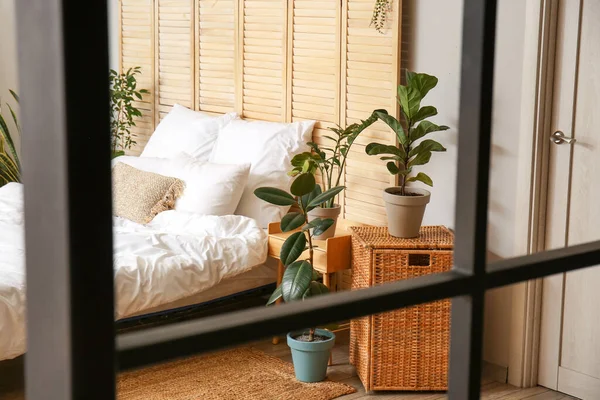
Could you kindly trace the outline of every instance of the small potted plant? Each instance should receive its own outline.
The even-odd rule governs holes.
[[[313,238],[330,228],[334,221],[328,218],[324,219],[316,218],[309,222],[308,212],[333,199],[345,187],[337,186],[324,192],[320,191],[313,174],[305,172],[298,175],[291,186],[290,193],[276,188],[264,187],[255,190],[254,195],[274,205],[297,207],[300,211],[287,213],[281,221],[281,232],[296,231],[287,238],[281,247],[280,260],[286,266],[281,282],[268,301],[267,305],[273,304],[280,299],[286,302],[296,301],[330,292],[319,280],[319,273],[313,269]],[[287,333],[287,343],[291,348],[296,378],[303,382],[317,382],[325,379],[331,349],[334,345],[335,339],[334,333],[326,330],[312,327],[304,331]],[[300,260],[301,255],[308,249],[308,258]]]
[[[314,142],[307,142],[312,151],[298,154],[291,161],[293,168],[288,175],[295,176],[305,173],[313,175],[318,172],[322,180],[322,187],[317,184],[315,188],[317,194],[339,186],[346,164],[346,160],[350,149],[358,135],[378,119],[373,113],[368,119],[345,127],[328,128],[332,132],[332,136],[322,136],[331,144],[321,146]],[[338,217],[342,207],[335,203],[333,197],[319,206],[312,209],[308,212],[309,221],[319,218],[329,218],[334,221],[331,227],[313,238],[323,240],[334,236]]]
[[[111,144],[112,158],[125,155],[125,151],[129,149],[136,144],[133,136],[130,129],[136,125],[133,117],[142,117],[142,112],[134,106],[134,102],[142,100],[142,95],[151,93],[145,89],[137,90],[137,82],[136,75],[141,74],[141,67],[130,68],[123,74],[111,69],[109,73],[111,120],[110,118],[111,138]]]
[[[377,110],[373,113],[394,131],[398,142],[397,146],[373,143],[366,146],[366,153],[370,155],[382,155],[381,160],[387,161],[387,170],[394,175],[399,175],[399,186],[385,188],[383,195],[385,201],[389,232],[392,236],[404,238],[418,237],[426,206],[430,200],[430,191],[406,185],[411,182],[419,181],[429,186],[433,186],[433,181],[428,175],[422,172],[411,176],[414,167],[427,164],[430,160],[432,152],[442,152],[447,150],[435,140],[428,139],[420,140],[431,132],[448,130],[449,126],[437,125],[427,120],[427,118],[437,115],[437,109],[432,106],[421,106],[421,102],[431,89],[437,85],[438,81],[436,77],[422,73],[406,72],[406,85],[398,86],[398,99],[404,119],[404,125],[384,110]]]

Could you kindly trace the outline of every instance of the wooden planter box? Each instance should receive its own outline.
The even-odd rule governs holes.
[[[379,390],[434,391],[447,389],[449,344],[450,300],[443,300],[352,320],[350,342],[350,360],[367,391]],[[372,286],[450,270],[453,259],[453,233],[443,226],[427,226],[421,228],[420,238],[410,239],[395,238],[389,235],[386,227],[353,227],[352,248],[352,290],[361,289]]]

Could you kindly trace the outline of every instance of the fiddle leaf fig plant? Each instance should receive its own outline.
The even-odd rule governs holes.
[[[309,172],[303,172],[296,176],[289,193],[280,189],[269,187],[262,187],[255,190],[254,194],[261,199],[269,203],[281,206],[293,206],[301,211],[287,213],[281,220],[281,232],[294,232],[283,243],[280,254],[280,260],[286,266],[281,283],[275,290],[268,301],[267,305],[271,305],[281,299],[285,302],[289,302],[301,300],[314,296],[328,293],[329,289],[319,281],[319,273],[313,269],[314,253],[313,237],[325,231],[333,224],[333,220],[328,218],[324,219],[318,218],[308,222],[308,212],[313,209],[332,199],[343,190],[344,186],[337,186],[322,192],[320,186],[316,184],[314,175]],[[310,328],[307,341],[314,341],[316,328]],[[308,249],[308,258],[300,259],[302,255]]]
[[[443,152],[447,149],[437,141],[430,139],[420,140],[430,133],[450,129],[444,125],[438,125],[426,119],[437,115],[437,109],[432,106],[421,106],[421,102],[425,97],[438,83],[438,79],[434,76],[422,73],[406,72],[406,85],[399,85],[397,100],[401,108],[404,125],[385,110],[375,110],[374,115],[392,129],[396,136],[398,144],[397,146],[372,142],[365,148],[367,155],[379,155],[381,160],[387,161],[387,169],[391,174],[400,176],[400,196],[406,196],[406,183],[418,181],[433,187],[433,181],[427,174],[420,172],[411,176],[414,167],[425,165],[429,162],[433,152]]]
[[[358,123],[351,124],[345,128],[338,126],[334,128],[328,128],[333,133],[322,137],[331,143],[328,145],[320,145],[314,142],[307,142],[312,151],[300,153],[293,157],[291,161],[293,168],[288,174],[291,176],[313,176],[318,171],[322,177],[323,187],[319,188],[326,191],[339,186],[346,164],[346,159],[353,144],[360,133],[377,121],[377,116],[373,114],[368,118]],[[326,208],[330,208],[334,206],[334,198],[330,198],[329,200],[322,203],[321,207]]]

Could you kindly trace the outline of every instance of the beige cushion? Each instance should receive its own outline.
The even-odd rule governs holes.
[[[123,163],[118,163],[112,168],[113,191],[113,215],[125,218],[138,223],[143,224],[150,222],[157,214],[163,211],[174,209],[176,200],[184,191],[184,182],[178,179],[140,170]]]

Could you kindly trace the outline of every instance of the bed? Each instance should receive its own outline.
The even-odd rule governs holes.
[[[242,121],[231,115],[212,118],[177,106],[159,126],[146,147],[148,152],[138,157],[121,157],[113,162],[113,191],[115,195],[115,165],[126,165],[146,173],[159,174],[183,181],[185,190],[170,209],[158,212],[149,222],[136,222],[116,214],[113,221],[114,245],[115,316],[117,320],[206,302],[263,287],[276,281],[275,267],[267,262],[267,235],[265,229],[269,222],[280,219],[285,210],[259,201],[252,193],[259,186],[288,187],[290,182],[286,174],[292,156],[306,149],[305,142],[309,140],[314,122],[286,124]],[[25,326],[26,302],[23,197],[23,184],[12,183],[0,188],[0,360],[17,357],[26,351]]]
[[[187,215],[173,211],[167,211],[160,214],[148,225],[141,225],[118,217],[114,217],[115,319],[213,300],[215,295],[224,296],[262,286],[275,280],[271,270],[261,266],[266,260],[266,234],[253,219],[242,216],[201,216]],[[0,189],[0,359],[13,358],[25,352],[25,270],[23,228],[22,184],[11,183]],[[212,288],[213,293],[207,295],[206,290]]]

